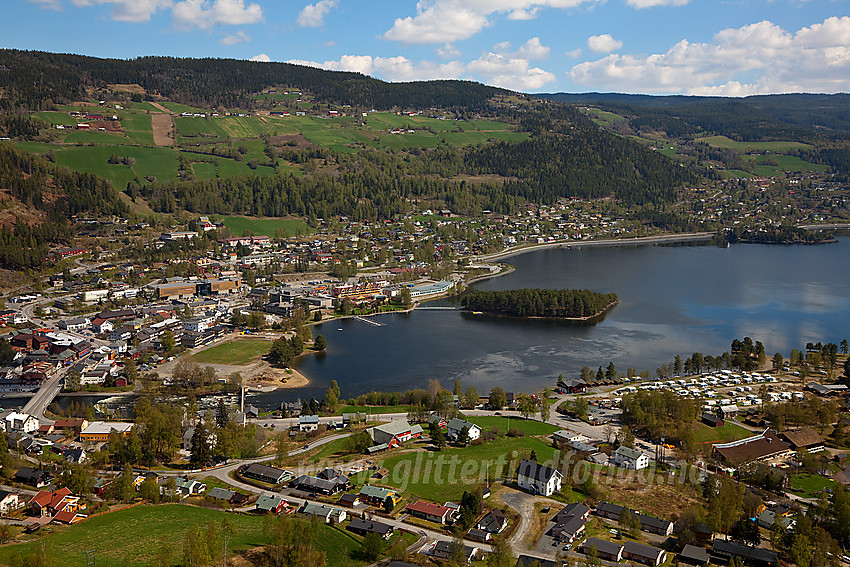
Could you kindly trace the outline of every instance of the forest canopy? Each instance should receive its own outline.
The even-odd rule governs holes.
[[[600,314],[618,301],[616,293],[604,294],[588,290],[572,289],[517,289],[500,291],[469,291],[462,300],[462,305],[469,310],[496,313],[520,317],[587,318]]]

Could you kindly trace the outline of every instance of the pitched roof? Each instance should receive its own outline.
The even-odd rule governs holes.
[[[624,544],[623,549],[624,553],[644,558],[657,559],[663,550],[655,547],[628,540]]]
[[[595,548],[598,552],[608,555],[618,555],[622,549],[623,546],[609,541],[603,540],[593,537],[588,537],[583,543],[581,547],[587,550],[591,547]]]
[[[783,433],[783,437],[791,444],[792,448],[803,448],[821,445],[825,443],[823,437],[817,433],[814,429],[809,427],[796,431],[787,431]]]
[[[728,462],[735,465],[747,462],[753,460],[763,458],[790,450],[789,445],[780,440],[772,430],[766,429],[762,434],[750,437],[746,439],[734,442],[722,444],[716,444],[712,447]]]
[[[207,495],[208,497],[227,500],[229,501],[233,496],[235,494],[234,491],[229,490],[217,487],[213,487]]]
[[[281,498],[277,496],[273,496],[261,494],[256,502],[257,509],[269,511],[276,509],[280,506],[285,504],[285,501]]]
[[[537,480],[535,481],[548,482],[556,474],[560,475],[561,473],[557,470],[540,464],[534,461],[523,459],[517,468],[516,472],[518,476],[523,476]]]
[[[352,530],[357,530],[372,533],[377,533],[381,535],[385,535],[394,531],[393,526],[376,521],[366,520],[355,517],[350,521],[348,528]]]
[[[560,511],[556,515],[553,520],[556,524],[565,522],[572,517],[584,517],[589,512],[589,508],[582,503],[572,503],[567,505]]]
[[[621,457],[630,459],[635,461],[643,455],[643,453],[636,449],[621,445],[615,452],[615,454]]]
[[[718,554],[739,556],[748,559],[766,563],[775,563],[777,556],[776,552],[761,548],[756,548],[726,540],[716,539],[712,545],[712,552]]]
[[[681,557],[701,563],[708,563],[710,559],[709,553],[706,549],[692,545],[686,544],[683,549],[679,554]]]
[[[420,500],[409,504],[406,507],[407,510],[439,517],[444,517],[451,511],[448,507]]]
[[[389,496],[397,495],[395,491],[386,488],[378,487],[367,484],[359,490],[359,495],[375,499],[385,500]]]

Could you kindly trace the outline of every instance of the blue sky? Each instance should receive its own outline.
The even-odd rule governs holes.
[[[0,25],[0,47],[77,53],[102,57],[130,58],[145,55],[236,58],[300,63],[330,69],[358,71],[389,81],[462,78],[527,92],[618,92],[660,94],[706,94],[735,96],[790,92],[850,92],[850,4],[845,0],[425,0],[300,0],[4,0],[4,16]]]

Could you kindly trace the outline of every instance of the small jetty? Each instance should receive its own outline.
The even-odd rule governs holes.
[[[377,327],[381,327],[385,325],[384,324],[374,321],[368,319],[361,316],[354,316],[353,319],[358,320],[363,322]]]
[[[454,311],[459,310],[455,307],[449,306],[418,306],[413,309],[416,310],[431,310],[450,311]]]

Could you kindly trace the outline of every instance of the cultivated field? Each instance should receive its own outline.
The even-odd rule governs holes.
[[[289,236],[294,236],[300,228],[301,234],[311,234],[314,230],[301,219],[263,218],[253,218],[237,216],[229,216],[221,219],[225,226],[229,228],[232,234],[236,236],[241,236],[246,230],[255,235],[265,235],[270,237],[274,237],[277,230],[284,229]]]

